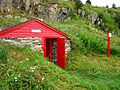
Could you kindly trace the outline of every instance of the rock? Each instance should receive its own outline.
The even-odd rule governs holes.
[[[14,9],[19,8],[19,0],[13,0],[12,5],[13,3],[13,7]]]
[[[12,0],[0,0],[0,6],[4,8],[8,5],[11,5],[12,4]]]
[[[57,20],[57,16],[61,9],[59,6],[59,4],[50,4],[52,5],[48,5],[50,6],[49,9],[49,18],[53,20]]]
[[[82,17],[83,19],[85,16],[85,11],[81,9],[78,9],[78,16]]]
[[[71,11],[71,9],[69,8],[63,8],[65,7],[61,8],[60,9],[59,4],[52,4],[49,9],[49,18],[53,20],[58,21],[64,20],[68,17],[67,16]]]
[[[14,18],[16,19],[20,19],[20,16],[15,16]]]
[[[112,16],[115,17],[118,15],[115,13],[113,13]]]
[[[43,21],[45,19],[41,18],[37,18],[38,20]]]
[[[91,13],[89,14],[88,15],[88,20],[89,20],[94,24],[98,17],[98,15],[96,14]]]
[[[22,18],[21,17],[20,22],[24,22],[29,20],[26,18]]]
[[[25,9],[27,12],[30,8],[30,0],[26,0],[26,4]],[[34,5],[34,4],[33,3],[33,5]]]
[[[13,16],[9,14],[4,17],[11,19],[13,18]]]
[[[67,16],[71,11],[71,9],[69,8],[63,8],[62,7],[61,12],[60,11],[57,17],[57,21],[65,20],[67,17]]]

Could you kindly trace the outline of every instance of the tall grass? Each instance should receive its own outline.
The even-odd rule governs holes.
[[[0,62],[7,63],[9,58],[9,46],[7,45],[4,46],[0,45]]]
[[[77,51],[79,53],[88,54],[92,52],[94,52],[100,54],[106,54],[107,52],[107,34],[103,32],[102,32],[99,30],[98,29],[96,33],[96,29],[94,25],[90,26],[92,27],[89,26],[90,22],[86,20],[79,18],[75,18],[72,20],[70,20],[62,22],[58,22],[54,23],[53,21],[47,21],[47,23],[48,23],[53,26],[54,26],[58,29],[66,33],[66,35],[67,33],[70,39],[71,37],[71,47],[73,51]],[[119,45],[117,45],[117,42],[119,41],[116,41],[112,40],[111,47],[111,54],[114,55],[120,55]],[[113,45],[113,43],[115,44],[116,42],[116,45]]]
[[[104,90],[117,89],[119,90],[119,73],[118,73],[120,69],[117,67],[116,63],[120,63],[116,60],[108,59],[103,56],[100,58],[95,56],[96,54],[92,56],[91,55],[86,57],[87,56],[82,55],[76,51],[71,51],[68,56],[67,59],[67,68],[68,69],[64,70],[45,59],[43,57],[39,52],[35,52],[30,49],[26,47],[20,49],[20,48],[10,45],[9,48],[9,54],[10,52],[9,59],[10,59],[6,66],[4,68],[1,62],[0,63],[0,71],[1,69],[0,76],[2,76],[0,79],[0,89],[5,90],[37,90],[41,89],[46,90],[71,90],[76,90],[80,89],[87,90]],[[4,44],[1,45],[4,46]]]

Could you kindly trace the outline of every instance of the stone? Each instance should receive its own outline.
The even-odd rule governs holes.
[[[26,18],[22,18],[21,17],[20,22],[24,22],[29,20]]]
[[[94,24],[98,17],[98,15],[96,14],[91,13],[89,14],[88,15],[88,20],[89,20]]]
[[[26,0],[26,4],[25,9],[27,12],[30,8],[30,0]]]
[[[83,19],[85,16],[85,11],[81,9],[78,9],[78,16],[82,17]]]
[[[68,15],[71,11],[70,8],[62,8],[58,14],[57,13],[57,17],[56,20],[59,21],[67,19]]]
[[[13,2],[13,7],[14,9],[19,8],[19,0],[13,0],[12,4]]]
[[[61,8],[60,9],[59,4],[53,4],[49,5],[49,18],[53,20],[57,20],[57,14],[60,12]]]
[[[43,21],[45,19],[41,18],[37,18],[38,20]]]
[[[13,16],[9,14],[4,17],[11,19],[13,18]]]
[[[20,19],[20,16],[15,16],[14,18],[16,19]]]

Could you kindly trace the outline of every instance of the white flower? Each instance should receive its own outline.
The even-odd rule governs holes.
[[[17,81],[17,77],[14,77],[15,81]]]
[[[32,67],[30,67],[29,72],[34,72],[36,68],[36,66]]]
[[[44,78],[44,76],[42,79],[43,82]]]
[[[15,80],[17,80],[17,77],[14,77]]]
[[[33,69],[29,72],[34,72],[34,69]]]
[[[27,58],[26,60],[28,61],[30,59]]]

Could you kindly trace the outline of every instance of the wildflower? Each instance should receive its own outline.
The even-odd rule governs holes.
[[[44,78],[44,76],[42,79],[43,82]]]
[[[17,77],[14,77],[14,80],[17,81]]]
[[[36,66],[34,67],[30,67],[29,72],[34,72],[36,68]]]
[[[27,58],[26,60],[28,61],[30,59]]]
[[[41,81],[42,85],[44,81],[44,76],[42,79],[42,83]]]

